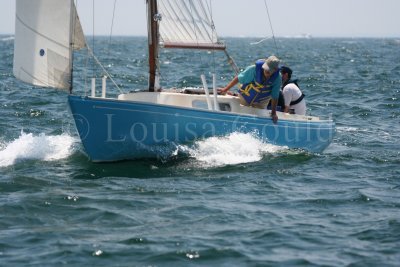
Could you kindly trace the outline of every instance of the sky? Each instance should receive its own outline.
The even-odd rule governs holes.
[[[270,26],[264,1],[267,3],[273,30],[275,37],[294,37],[304,35],[309,35],[316,37],[400,37],[400,0],[268,0],[212,0],[212,7],[213,17],[219,36],[248,37],[252,36],[263,37],[273,36]],[[79,15],[85,34],[90,35],[110,35],[114,0],[81,0],[77,0],[77,6]],[[117,0],[113,30],[113,35],[146,35],[146,11],[145,0]],[[0,0],[0,34],[13,34],[15,26],[15,0]],[[92,8],[94,1],[95,5],[94,19]]]

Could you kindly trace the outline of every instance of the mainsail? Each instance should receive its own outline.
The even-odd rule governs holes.
[[[158,17],[154,18],[159,20],[159,25],[160,41],[161,45],[167,48],[184,48],[207,49],[225,49],[225,45],[219,41],[217,36],[211,16],[211,8],[205,0],[193,0],[189,1],[185,0],[158,0]]]
[[[14,65],[13,72],[16,77],[23,81],[37,86],[58,88],[63,89],[70,89],[72,58],[72,49],[76,50],[85,47],[86,43],[81,26],[73,0],[16,0],[16,18],[14,52]]]
[[[185,48],[215,50],[224,50],[231,64],[236,71],[236,65],[227,53],[225,44],[219,41],[211,15],[211,10],[210,1],[207,5],[207,0],[147,0],[148,8],[148,30],[149,52],[149,91],[154,91],[159,88],[158,50],[159,46],[166,48]]]

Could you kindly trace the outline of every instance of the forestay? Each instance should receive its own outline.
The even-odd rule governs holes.
[[[69,89],[70,85],[72,60],[72,49],[78,49],[83,48],[86,44],[81,25],[76,10],[73,0],[16,0],[16,20],[15,33],[14,56],[14,67],[13,71],[15,76],[22,81],[38,86],[65,89]]]
[[[184,0],[158,0],[158,10],[160,17],[156,17],[159,21],[159,29],[161,45],[167,48],[184,48],[207,49],[225,49],[225,45],[219,41],[217,36],[211,16],[211,8],[205,0],[194,0],[190,1]]]

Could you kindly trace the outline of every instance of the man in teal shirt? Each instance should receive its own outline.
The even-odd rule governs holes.
[[[271,56],[266,59],[257,60],[255,65],[248,66],[245,70],[237,75],[226,87],[219,90],[223,94],[227,93],[232,87],[238,83],[240,83],[239,88],[239,92],[240,104],[265,109],[271,99],[271,116],[274,122],[277,122],[278,118],[276,114],[276,109],[279,97],[279,93],[281,85],[281,75],[279,71],[279,59],[275,56]]]

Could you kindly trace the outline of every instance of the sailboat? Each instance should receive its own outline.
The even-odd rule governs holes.
[[[122,93],[113,98],[106,97],[105,79],[103,79],[102,94],[97,96],[92,82],[91,95],[74,95],[72,75],[74,51],[88,46],[84,36],[74,0],[16,0],[16,24],[13,71],[16,78],[39,87],[61,88],[69,91],[68,102],[79,135],[88,157],[94,162],[103,162],[157,157],[164,147],[186,143],[214,136],[222,136],[235,132],[253,133],[266,142],[295,149],[301,149],[312,152],[321,152],[331,143],[335,130],[335,122],[331,119],[323,119],[313,116],[303,116],[278,112],[278,123],[272,123],[270,110],[250,107],[241,105],[237,96],[231,95],[218,95],[214,79],[211,93],[203,76],[203,88],[195,90],[161,90],[160,81],[158,55],[160,49],[181,48],[216,50],[224,51],[232,62],[225,45],[217,36],[207,2],[200,0],[187,1],[183,0],[147,0],[149,78],[148,87],[129,93]]]

